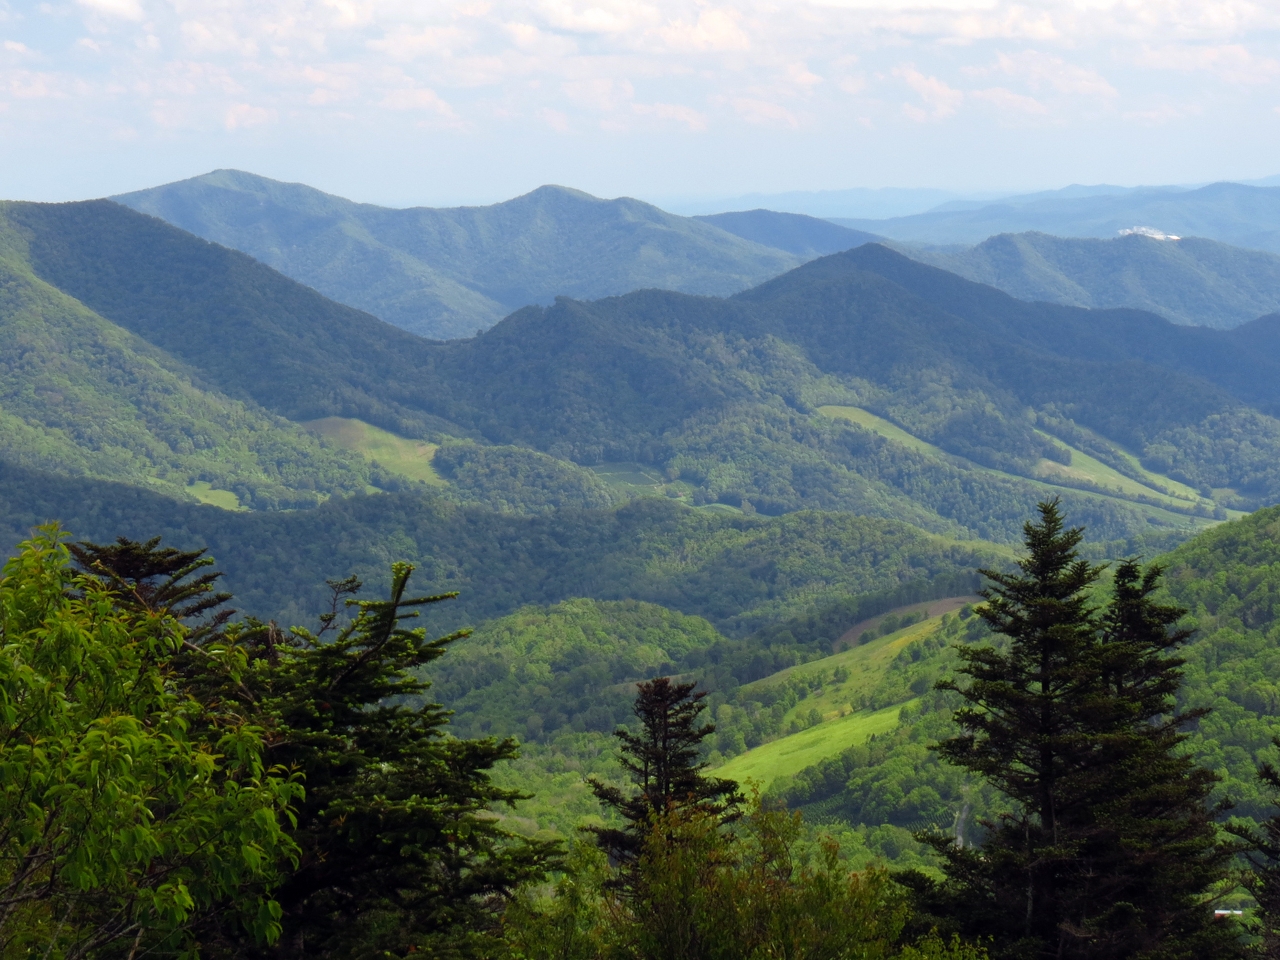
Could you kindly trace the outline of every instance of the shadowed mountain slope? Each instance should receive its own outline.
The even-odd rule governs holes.
[[[0,204],[0,459],[74,475],[125,480],[179,497],[212,499],[226,506],[243,505],[264,508],[313,506],[327,494],[360,491],[371,481],[365,462],[327,446],[297,426],[266,412],[246,394],[229,397],[193,370],[141,336],[123,329],[46,279],[50,272],[35,267],[21,222],[24,204]]]
[[[484,207],[391,209],[352,202],[300,184],[282,183],[239,171],[221,170],[196,178],[116,197],[117,202],[163,219],[201,237],[244,252],[336,300],[351,305],[420,335],[438,338],[469,336],[528,303],[547,303],[558,294],[590,299],[651,287],[718,295],[734,293],[795,266],[796,258],[692,219],[676,216],[632,199],[603,200],[575,190],[549,185],[509,201]]]

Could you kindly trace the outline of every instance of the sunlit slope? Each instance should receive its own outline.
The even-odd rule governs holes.
[[[901,713],[901,706],[892,706],[876,711],[859,711],[836,717],[818,725],[757,747],[737,757],[715,770],[716,776],[744,783],[755,782],[765,789],[780,777],[790,776],[875,735],[885,733],[897,727]]]
[[[54,472],[126,481],[174,496],[197,499],[227,507],[279,508],[314,505],[329,494],[363,490],[368,480],[368,469],[357,459],[324,444],[285,420],[196,384],[179,362],[105,319],[33,274],[23,239],[4,219],[8,207],[0,204],[0,457],[12,463]]]
[[[790,776],[871,737],[896,728],[902,707],[928,691],[923,684],[894,686],[889,675],[912,645],[932,638],[946,622],[955,623],[955,613],[927,619],[833,655],[792,667],[740,688],[736,700],[749,702],[758,696],[767,701],[780,690],[800,691],[782,717],[783,729],[794,731],[737,755],[715,770],[717,775],[741,781],[754,780],[766,788],[778,778]]]
[[[1070,453],[1069,464],[1041,457],[1034,469],[1034,477],[1047,484],[1085,491],[1132,503],[1161,508],[1155,515],[1167,521],[1178,522],[1169,512],[1186,515],[1182,522],[1194,529],[1207,526],[1215,513],[1220,518],[1241,513],[1226,510],[1210,496],[1203,496],[1188,485],[1145,469],[1132,455],[1113,444],[1106,445],[1110,458],[1126,468],[1124,472],[1069,444],[1042,431],[1036,431],[1045,441]],[[865,409],[846,405],[826,405],[817,409],[824,415],[854,423],[914,452],[954,463],[958,461],[979,472],[1013,478],[1007,472],[969,462],[909,433],[896,424]]]
[[[438,444],[404,438],[355,418],[327,417],[307,422],[303,425],[341,448],[355,452],[408,479],[434,484],[443,482],[432,466],[432,460],[438,448]]]

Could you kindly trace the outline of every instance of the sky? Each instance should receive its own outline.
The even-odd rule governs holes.
[[[1163,184],[1261,178],[1280,172],[1280,3],[1233,0],[813,0],[721,2],[708,0],[73,0],[45,4],[0,0],[0,198],[62,200],[108,195],[232,167],[390,206],[495,202],[552,182],[607,196],[629,195],[668,204],[740,194],[878,187],[929,187],[963,192],[1044,189],[1075,183]]]

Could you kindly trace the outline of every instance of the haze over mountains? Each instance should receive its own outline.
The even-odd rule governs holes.
[[[1148,227],[1167,234],[1207,238],[1240,247],[1280,252],[1280,187],[1252,186],[1222,182],[1191,190],[1174,187],[1141,188],[1115,193],[1080,196],[1053,194],[1009,198],[983,205],[959,204],[962,209],[943,207],[923,213],[887,219],[836,219],[839,224],[905,242],[937,244],[975,244],[997,234],[1033,231],[1068,237],[1114,238],[1124,229]]]
[[[345,200],[300,184],[286,184],[234,170],[220,170],[203,176],[114,198],[120,203],[161,218],[206,239],[238,249],[329,296],[417,334],[441,339],[469,336],[529,303],[549,303],[556,295],[595,298],[651,287],[722,296],[749,287],[797,265],[799,259],[784,251],[760,245],[697,220],[676,216],[634,199],[601,200],[568,188],[547,186],[507,202],[486,207],[389,209]]]
[[[1152,311],[1174,323],[1229,328],[1280,310],[1280,255],[1244,249],[1197,237],[1166,241],[1138,234],[1105,239],[1055,237],[1044,233],[998,234],[969,249],[938,248],[899,244],[898,249],[910,257],[1000,289],[1022,300],[1042,300],[1066,305],[1103,308],[1128,307]]]
[[[561,187],[543,187],[523,197],[487,207],[395,210],[350,202],[309,188],[225,170],[115,199],[211,240],[241,250],[329,296],[420,335],[443,339],[471,335],[525,305],[550,303],[557,294],[591,300],[647,287],[726,296],[814,258],[892,236],[906,254],[1026,299],[1089,307],[1130,307],[1151,310],[1176,323],[1229,328],[1280,308],[1280,256],[1247,247],[1266,246],[1280,188],[1219,184],[1204,189],[1082,186],[1004,198],[996,203],[954,200],[916,217],[882,221],[831,221],[763,209],[680,217],[631,199],[602,200]],[[1154,224],[1186,240],[1162,244],[1139,236],[1120,238],[1116,231]],[[983,242],[974,250],[957,249],[951,241],[973,237]],[[1229,234],[1235,246],[1209,238]],[[1031,232],[991,237],[1014,228]]]

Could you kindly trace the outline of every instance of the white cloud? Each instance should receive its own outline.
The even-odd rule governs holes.
[[[1036,115],[1042,115],[1048,112],[1044,104],[1034,98],[1019,94],[1002,87],[995,87],[986,89],[970,91],[968,95],[973,98],[991,103],[1000,111],[1005,114]]]
[[[634,88],[630,82],[625,79],[615,80],[611,78],[592,78],[563,82],[562,88],[572,101],[593,110],[604,112],[614,111],[624,102],[630,101],[634,95]]]
[[[381,100],[381,106],[395,111],[426,111],[446,119],[456,119],[453,108],[433,90],[424,88],[402,88],[390,92]]]
[[[118,18],[135,21],[140,20],[145,16],[140,0],[76,0],[80,6],[96,13]]]
[[[647,4],[625,0],[589,0],[585,3],[572,0],[543,0],[538,6],[539,11],[549,24],[558,29],[589,34],[624,34],[652,21],[656,15],[655,8]]]
[[[79,0],[44,14],[16,14],[17,3],[0,9],[9,12],[0,41],[0,92],[12,107],[5,130],[133,129],[139,150],[163,141],[174,128],[214,137],[258,125],[318,138],[356,118],[368,137],[395,136],[416,125],[481,132],[490,141],[530,136],[528,156],[560,156],[552,132],[579,135],[585,164],[600,129],[649,133],[666,143],[697,134],[698,151],[715,150],[724,136],[725,163],[743,166],[741,144],[729,148],[730,130],[759,138],[763,154],[784,152],[787,131],[802,130],[808,147],[777,176],[824,163],[843,171],[867,157],[890,157],[935,133],[928,125],[963,116],[945,135],[980,143],[1016,119],[1029,128],[1067,125],[1085,143],[1105,122],[1177,127],[1191,137],[1217,116],[1274,124],[1280,68],[1280,3],[1263,0],[701,0]],[[951,177],[950,159],[933,148],[917,151],[920,177]],[[743,133],[746,124],[781,132],[779,136]],[[34,61],[43,71],[21,75],[16,68]],[[43,107],[9,119],[39,97]],[[438,150],[459,142],[442,133]],[[602,147],[601,166],[614,164]],[[899,176],[895,159],[884,168]]]
[[[1110,98],[1117,96],[1117,91],[1111,83],[1094,70],[1084,65],[1070,63],[1062,57],[1035,50],[1024,50],[1013,53],[999,53],[994,65],[966,69],[966,73],[972,76],[987,76],[997,73],[1022,80],[1033,90],[1048,89],[1058,93]]]
[[[707,118],[704,114],[692,108],[683,105],[664,103],[653,103],[651,104],[633,104],[632,109],[636,114],[650,116],[660,120],[674,121],[682,124],[691,131],[699,132],[705,130],[707,126]]]
[[[777,103],[751,98],[735,98],[730,102],[737,114],[749,123],[795,129],[800,126],[800,121],[792,112]]]
[[[1136,60],[1140,65],[1157,69],[1185,72],[1208,72],[1232,84],[1254,85],[1270,83],[1280,77],[1280,59],[1253,54],[1244,44],[1218,44],[1214,45],[1183,45],[1144,50]]]
[[[751,39],[738,23],[739,17],[735,11],[720,9],[700,10],[696,21],[677,20],[658,32],[671,49],[683,51],[745,51],[751,48]]]
[[[399,61],[406,61],[427,55],[439,56],[451,54],[466,43],[466,34],[455,25],[415,28],[400,26],[390,31],[382,38],[368,41],[367,48],[386,54]]]
[[[894,69],[893,74],[898,77],[917,94],[923,103],[923,107],[912,103],[903,104],[903,113],[911,119],[920,122],[943,119],[953,115],[964,99],[964,91],[953,88],[935,76],[927,76],[916,69],[914,65],[905,65]]]
[[[275,120],[276,116],[275,112],[266,108],[254,106],[246,103],[237,103],[228,107],[225,113],[223,122],[226,129],[230,131],[268,124]]]

